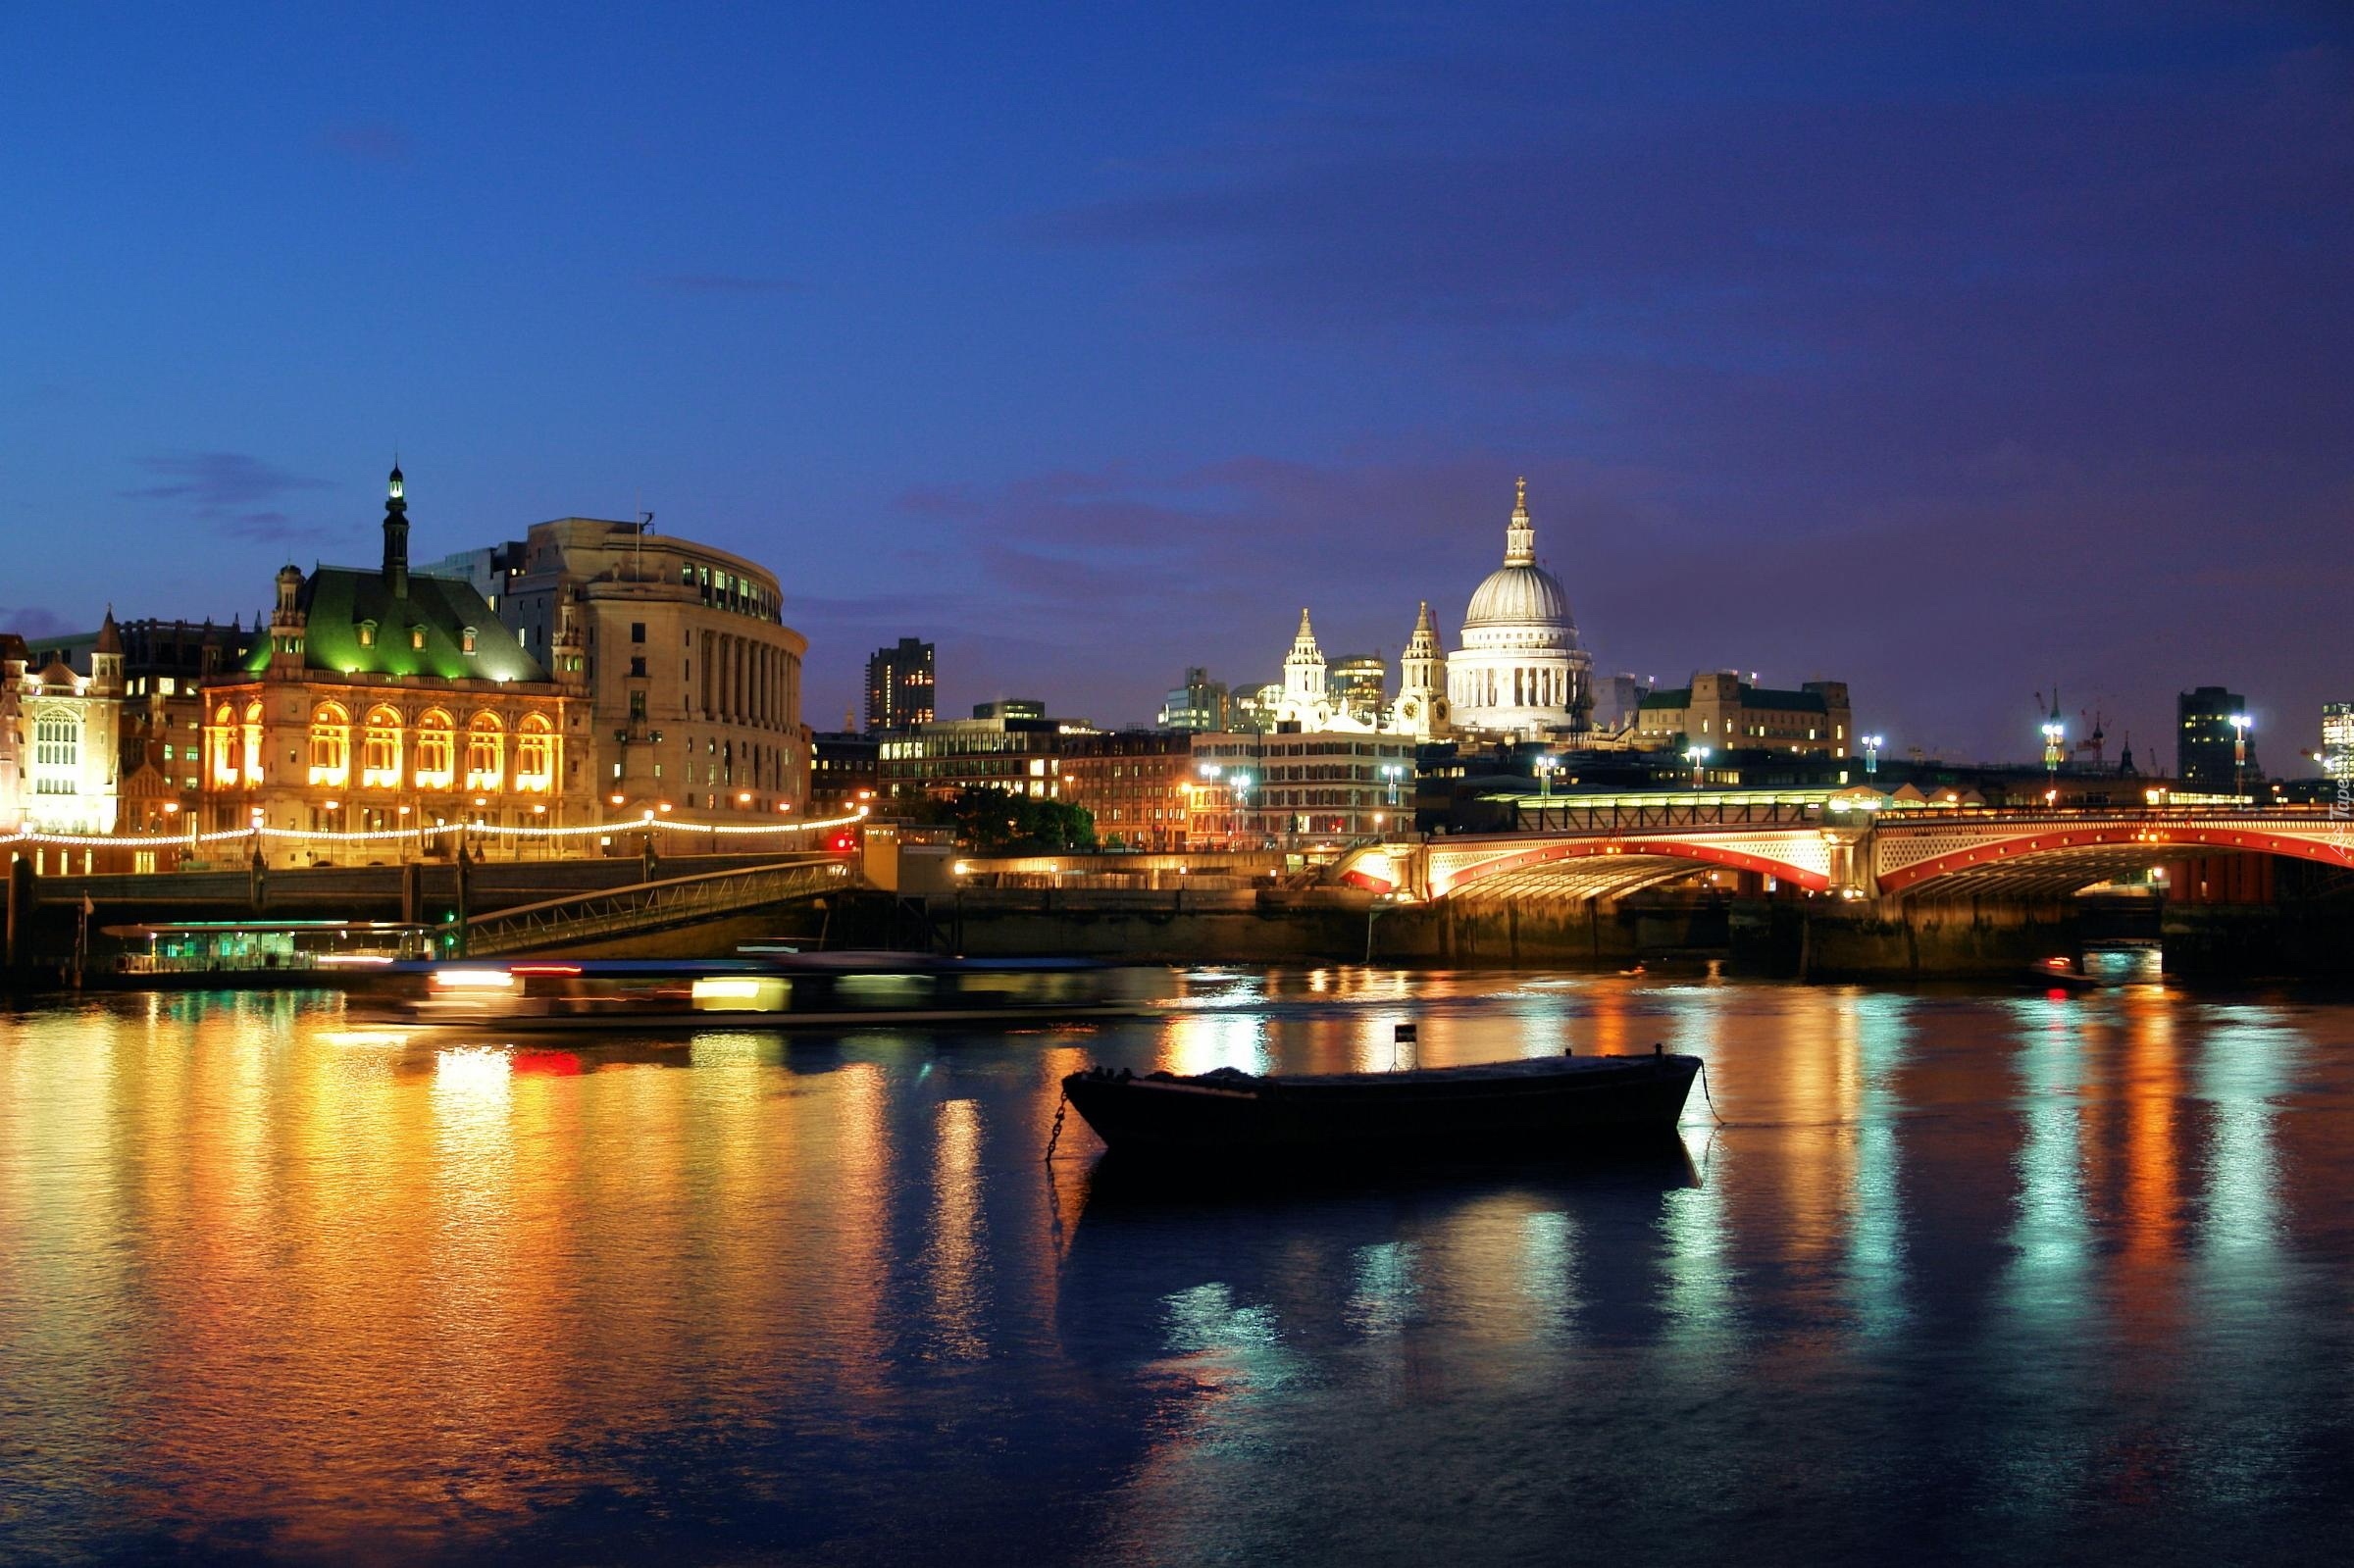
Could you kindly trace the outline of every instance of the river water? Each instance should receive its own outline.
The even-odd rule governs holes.
[[[1137,973],[1178,1004],[1148,1021],[1028,1032],[730,1033],[562,1046],[352,1031],[333,996],[128,997],[0,1016],[0,1559],[1121,1563],[2341,1561],[2354,1500],[2354,1006],[2291,994],[2181,994],[2141,976],[2101,991],[1889,991],[1606,977],[1333,971]],[[1681,1156],[1580,1169],[1459,1169],[1309,1191],[1137,1191],[1096,1179],[1094,1141],[1075,1122],[1050,1169],[1040,1164],[1061,1074],[1090,1063],[1185,1070],[1385,1067],[1407,1018],[1426,1064],[1557,1050],[1698,1052],[1722,1128],[1696,1094]]]

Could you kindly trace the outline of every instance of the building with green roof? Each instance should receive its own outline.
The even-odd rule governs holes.
[[[281,864],[386,862],[453,852],[460,835],[440,830],[465,823],[469,852],[506,857],[541,856],[595,842],[595,835],[554,836],[547,830],[595,820],[596,790],[587,766],[588,710],[582,641],[568,612],[543,664],[532,657],[470,583],[410,573],[405,481],[397,466],[389,474],[380,567],[282,568],[269,629],[235,675],[205,683],[205,820],[217,830],[258,824],[281,831],[267,840],[269,859]]]

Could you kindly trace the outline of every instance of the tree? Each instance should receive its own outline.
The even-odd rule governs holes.
[[[950,798],[933,803],[927,814],[930,820],[953,826],[959,846],[984,854],[1052,853],[1091,850],[1096,844],[1092,814],[1075,805],[1018,794],[994,786],[966,787]]]

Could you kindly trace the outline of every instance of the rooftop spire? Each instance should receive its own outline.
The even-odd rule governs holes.
[[[1534,565],[1533,527],[1526,503],[1526,479],[1522,477],[1515,481],[1515,503],[1509,526],[1505,561],[1506,567],[1521,567]]]
[[[384,536],[383,576],[391,594],[396,598],[406,599],[409,585],[408,542],[404,480],[396,458],[388,477],[386,510],[383,526]]]

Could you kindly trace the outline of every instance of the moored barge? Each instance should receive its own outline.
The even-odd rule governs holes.
[[[1200,1075],[1135,1074],[1099,1068],[1066,1076],[1061,1086],[1072,1106],[1115,1154],[1210,1160],[1390,1156],[1467,1151],[1569,1156],[1597,1144],[1672,1134],[1701,1059],[1657,1049],[1648,1056],[1563,1056],[1379,1073],[1256,1076],[1226,1067]]]

